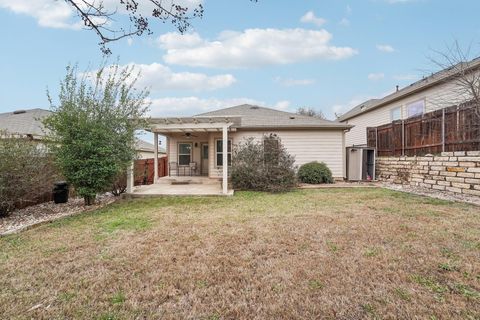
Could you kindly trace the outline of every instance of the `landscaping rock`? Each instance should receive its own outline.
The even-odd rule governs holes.
[[[114,202],[117,198],[108,193],[103,195],[98,196],[96,200],[96,204],[91,206],[84,206],[84,202],[83,198],[76,198],[70,199],[68,203],[60,204],[56,204],[52,201],[32,206],[14,211],[11,215],[0,219],[0,236],[15,233],[41,223],[52,221],[60,218],[77,214],[87,211],[94,210]]]

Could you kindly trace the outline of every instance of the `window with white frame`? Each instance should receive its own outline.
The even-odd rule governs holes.
[[[401,107],[397,107],[392,109],[391,110],[391,121],[401,120],[402,118],[402,112]]]
[[[187,166],[190,164],[192,156],[192,143],[179,143],[178,146],[178,164],[182,166]]]
[[[425,106],[425,102],[422,98],[422,100],[420,100],[407,104],[406,111],[407,109],[407,116],[410,117],[421,115],[424,113]]]
[[[223,140],[221,139],[217,139],[219,140],[216,140],[215,148],[216,156],[216,166],[219,167],[223,166]],[[228,161],[228,166],[231,166],[232,156],[232,141],[230,138],[228,141],[227,155]]]

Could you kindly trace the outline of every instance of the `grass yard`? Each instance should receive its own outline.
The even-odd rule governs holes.
[[[164,198],[121,201],[95,212],[68,218],[0,239],[0,318],[91,319],[355,319],[363,318],[480,319],[480,208],[469,205],[458,204],[379,189],[307,189],[286,194],[271,194],[240,192],[231,198]]]

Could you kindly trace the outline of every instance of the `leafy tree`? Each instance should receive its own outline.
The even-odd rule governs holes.
[[[232,161],[232,170],[231,175],[233,187],[238,189],[247,190],[254,190],[274,192],[281,192],[288,191],[295,187],[296,183],[295,168],[294,164],[295,160],[287,151],[282,144],[280,138],[274,134],[263,136],[263,141],[258,141],[250,138],[239,144],[234,146]]]
[[[13,135],[0,130],[0,216],[5,216],[11,213],[15,209],[17,204],[35,204],[37,198],[52,190],[54,181],[59,178],[51,158],[39,142],[26,138]]]
[[[134,87],[138,77],[132,74],[132,68],[120,68],[117,64],[110,67],[102,67],[98,72],[84,74],[80,77],[77,73],[77,68],[68,66],[65,78],[60,83],[59,103],[55,106],[49,92],[48,96],[53,114],[44,120],[45,127],[50,130],[49,138],[52,142],[52,149],[59,167],[67,180],[85,200],[86,206],[94,203],[96,194],[111,187],[120,172],[125,171],[135,156],[135,130],[143,124],[143,119],[148,109],[146,101],[149,92],[142,90],[138,90]]]
[[[191,27],[191,21],[196,18],[202,18],[204,13],[204,8],[202,4],[197,5],[189,8],[180,0],[117,0],[109,1],[106,6],[102,0],[64,0],[67,4],[71,5],[80,18],[81,18],[86,29],[91,30],[96,33],[100,40],[101,49],[106,55],[112,52],[107,46],[108,43],[132,36],[140,36],[145,33],[152,34],[151,27],[151,19],[164,23],[170,22],[180,33],[183,33]],[[118,23],[122,20],[117,16],[121,13],[127,15],[128,19],[126,24]],[[259,0],[249,0],[256,3]]]
[[[312,108],[308,107],[299,107],[296,112],[297,114],[307,116],[314,117],[322,119],[326,119],[326,118],[322,111],[318,111]]]

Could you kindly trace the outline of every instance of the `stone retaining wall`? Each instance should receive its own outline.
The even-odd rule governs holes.
[[[435,190],[472,195],[476,196],[480,196],[480,151],[469,151],[467,152],[444,152],[438,156],[428,155],[421,157],[378,157],[376,164],[376,175],[378,180],[400,184],[405,184],[422,187]]]

